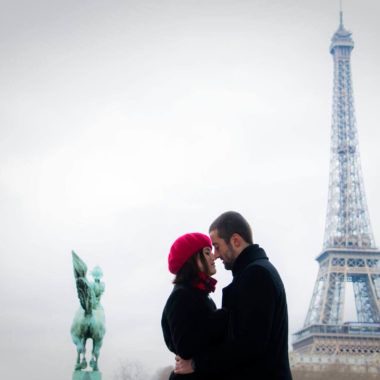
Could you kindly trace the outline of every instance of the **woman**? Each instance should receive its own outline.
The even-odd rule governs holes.
[[[173,282],[175,286],[165,305],[161,321],[165,342],[170,351],[184,359],[191,359],[195,353],[200,351],[205,347],[219,343],[224,339],[227,323],[227,313],[223,310],[217,310],[215,304],[208,295],[215,290],[216,280],[211,277],[216,272],[211,242],[208,236],[200,233],[189,233],[178,238],[171,247],[168,260],[170,272],[176,275]],[[170,379],[218,379],[218,373],[200,373],[196,372],[186,375],[180,375],[172,372]]]

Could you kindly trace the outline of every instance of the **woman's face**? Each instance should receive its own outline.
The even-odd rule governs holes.
[[[215,274],[216,272],[214,254],[213,255],[212,250],[210,247],[206,247],[201,250],[205,259],[208,268],[204,268],[202,261],[198,258],[197,263],[200,270],[202,272],[211,276]]]

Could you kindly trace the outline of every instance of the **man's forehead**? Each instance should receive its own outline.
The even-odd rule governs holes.
[[[210,231],[210,237],[213,243],[215,242],[213,241],[220,239],[218,232],[219,231],[215,229],[215,230]]]

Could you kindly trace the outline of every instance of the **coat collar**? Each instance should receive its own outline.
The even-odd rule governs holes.
[[[245,268],[251,263],[259,259],[268,259],[268,258],[264,250],[257,244],[252,244],[245,248],[236,259],[232,269],[232,273],[234,278],[244,271]]]

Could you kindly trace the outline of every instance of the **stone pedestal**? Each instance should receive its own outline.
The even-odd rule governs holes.
[[[101,377],[101,372],[95,371],[77,371],[73,372],[72,380],[101,380],[102,376]]]

